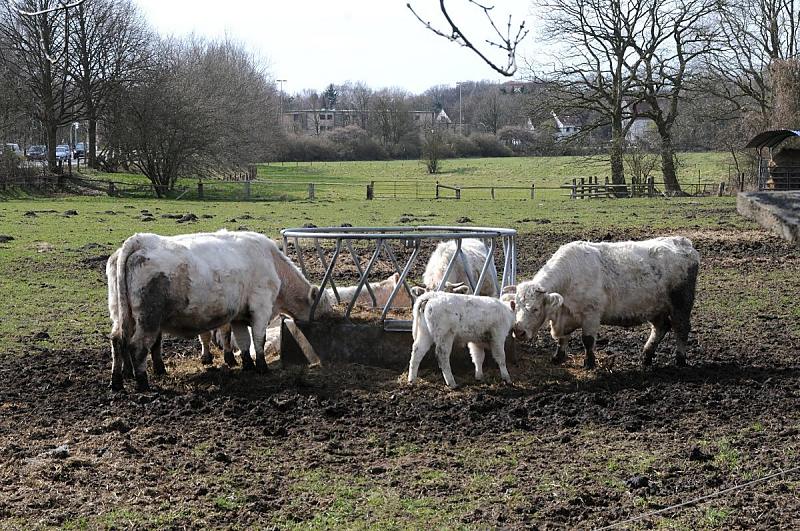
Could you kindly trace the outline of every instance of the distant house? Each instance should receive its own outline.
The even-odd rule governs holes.
[[[502,83],[499,87],[499,91],[503,94],[522,94],[526,93],[531,92],[532,83],[520,81],[515,81],[513,80]]]
[[[652,119],[643,116],[639,116],[640,113],[648,112],[651,108],[648,104],[642,102],[634,104],[630,110],[634,117],[626,119],[623,125],[629,128],[624,139],[631,144],[637,144],[648,143],[653,140],[656,133],[656,126]]]
[[[561,140],[572,136],[580,132],[581,126],[579,119],[572,116],[558,116],[555,112],[551,112],[555,125],[555,135],[556,140]]]
[[[435,121],[436,123],[443,124],[448,124],[446,125],[452,124],[452,121],[447,114],[444,109],[442,109],[436,114]]]
[[[364,111],[349,109],[306,109],[286,111],[283,115],[283,122],[284,128],[297,134],[314,135],[355,124],[364,127],[369,119],[370,111]],[[446,113],[442,110],[438,114],[433,111],[407,111],[411,116],[413,122],[419,126],[429,125],[435,122],[451,123]]]

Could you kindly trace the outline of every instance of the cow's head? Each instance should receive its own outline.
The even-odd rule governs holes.
[[[283,308],[282,312],[287,313],[297,320],[306,321],[310,320],[310,313],[317,296],[320,295],[320,289],[317,285],[312,285],[305,294],[292,298],[290,307]],[[314,312],[314,318],[319,319],[329,317],[334,313],[330,296],[324,289],[321,293],[321,298]]]
[[[515,312],[515,323],[514,328],[515,336],[520,339],[526,336],[533,338],[544,323],[555,318],[563,304],[563,298],[559,293],[549,292],[534,284],[523,283],[518,287],[512,308]]]

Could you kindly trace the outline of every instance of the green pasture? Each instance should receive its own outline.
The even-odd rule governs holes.
[[[537,194],[543,198],[554,199],[563,197],[569,191],[553,189],[575,178],[598,177],[601,183],[611,172],[607,157],[594,156],[451,159],[443,161],[441,173],[429,175],[419,160],[347,162],[292,162],[258,164],[258,182],[249,184],[251,198],[257,200],[294,200],[308,198],[308,182],[316,185],[316,198],[339,199],[360,199],[366,197],[366,184],[374,180],[376,197],[434,198],[436,183],[461,187],[522,187],[517,190],[497,188],[495,195],[496,199],[529,197],[531,184],[541,189]],[[714,185],[727,180],[730,169],[728,157],[725,153],[685,153],[679,155],[679,180],[686,186],[702,182]],[[245,200],[244,184],[240,182],[229,182],[207,176],[180,178],[172,197],[199,199],[198,180],[204,181],[203,200]],[[148,184],[143,176],[132,173],[106,173],[89,171],[82,173],[85,177],[122,183],[118,188],[129,195],[146,196],[151,193],[144,190],[132,190],[126,186]],[[490,198],[490,190],[463,190],[462,198]],[[453,191],[445,191],[446,196],[454,196]]]

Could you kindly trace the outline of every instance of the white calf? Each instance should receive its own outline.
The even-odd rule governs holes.
[[[421,295],[414,304],[412,332],[414,340],[409,367],[408,382],[412,383],[416,380],[419,366],[423,358],[431,346],[435,344],[438,363],[448,386],[454,389],[457,385],[451,371],[450,356],[453,345],[461,346],[467,343],[475,368],[475,378],[480,381],[483,376],[482,368],[486,347],[490,348],[493,356],[499,367],[502,379],[510,384],[511,380],[506,367],[504,343],[514,323],[513,301],[499,300],[491,297],[464,295],[432,291]]]

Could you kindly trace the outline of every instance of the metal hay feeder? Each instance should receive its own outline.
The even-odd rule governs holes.
[[[456,266],[456,260],[461,262],[471,289],[477,293],[486,282],[493,282],[498,293],[516,281],[516,230],[502,228],[437,226],[418,226],[414,227],[318,227],[285,229],[281,231],[284,253],[294,259],[306,277],[313,282],[318,280],[321,271],[320,293],[313,305],[310,321],[290,323],[290,331],[283,322],[281,337],[281,359],[289,363],[306,363],[311,348],[322,360],[343,361],[394,368],[407,364],[412,341],[410,318],[390,318],[394,300],[402,289],[414,300],[408,281],[409,274],[418,263],[424,266],[428,261],[418,262],[425,243],[437,244],[442,241],[455,240],[456,247],[437,290],[443,289]],[[377,266],[382,260],[384,268],[399,274],[398,283],[382,308],[376,304],[376,298],[369,284]],[[477,238],[487,245],[489,252],[477,278],[473,278],[461,248],[463,239]],[[315,312],[326,288],[330,288],[337,302],[348,304],[340,319],[316,319]],[[354,295],[348,300],[341,300],[337,284],[341,287],[341,274],[337,280],[337,270],[351,261],[358,278]],[[375,320],[354,322],[351,318],[362,290],[368,291]],[[495,267],[499,261],[503,268]],[[490,271],[499,273],[499,278]]]

